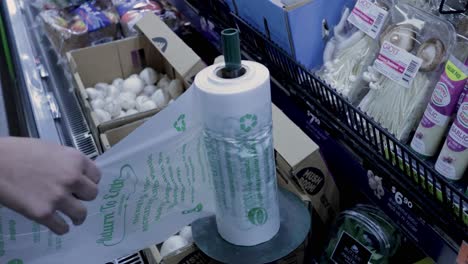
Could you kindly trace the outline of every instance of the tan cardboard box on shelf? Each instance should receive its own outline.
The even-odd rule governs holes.
[[[155,109],[102,123],[99,122],[91,106],[85,88],[92,87],[98,82],[110,83],[116,78],[126,78],[133,74],[138,73],[143,69],[148,66],[165,73],[172,79],[180,79],[183,83],[186,90],[193,77],[206,66],[194,51],[187,46],[171,29],[154,14],[148,13],[136,25],[143,35],[86,48],[75,50],[67,53],[67,57],[73,77],[76,83],[78,97],[88,119],[91,130],[96,140],[100,143],[100,134],[104,133],[109,130],[118,128],[153,115],[160,110]]]
[[[301,198],[305,195],[319,215],[324,223],[332,222],[339,211],[339,193],[336,185],[321,155],[319,146],[314,142],[277,107],[273,104],[273,135],[275,148],[276,152],[275,156],[277,169],[280,175],[287,184],[295,185],[299,190]]]

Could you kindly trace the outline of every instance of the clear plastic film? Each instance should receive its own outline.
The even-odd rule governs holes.
[[[359,107],[402,141],[406,141],[411,131],[415,128],[423,113],[432,91],[439,77],[443,67],[451,52],[455,43],[455,31],[452,25],[448,22],[412,6],[405,4],[397,4],[390,10],[390,17],[378,40],[380,49],[376,59],[363,75],[364,79],[369,83],[370,90],[360,103]]]
[[[89,216],[82,226],[72,228],[69,234],[59,237],[44,228],[5,208],[0,209],[0,228],[2,241],[0,249],[0,263],[18,259],[28,264],[49,264],[76,263],[103,263],[163,241],[196,219],[216,214],[219,233],[229,242],[239,245],[255,245],[271,239],[279,230],[279,217],[271,129],[271,101],[268,69],[257,63],[244,61],[243,64],[248,70],[244,77],[228,80],[217,78],[213,71],[222,64],[211,66],[198,74],[194,85],[174,102],[97,159],[97,163],[103,174],[97,200],[86,203]],[[14,226],[14,232],[7,226]]]
[[[353,9],[346,8],[338,25],[333,29],[334,35],[327,43],[324,52],[324,66],[317,72],[318,76],[322,78],[340,93],[354,103],[358,102],[365,94],[367,87],[363,80],[362,75],[366,69],[372,62],[379,47],[374,39],[378,37],[386,20],[389,8],[393,5],[393,1],[389,0],[363,0],[357,2]]]

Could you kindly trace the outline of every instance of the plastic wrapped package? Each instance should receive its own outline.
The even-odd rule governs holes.
[[[56,9],[63,9],[81,5],[82,4],[86,2],[86,0],[32,0],[30,1],[26,1],[28,2],[33,6],[41,10]]]
[[[115,6],[120,17],[120,21],[122,26],[122,29],[124,36],[129,36],[136,35],[138,32],[134,28],[135,24],[142,18],[145,13],[151,12],[157,15],[173,30],[177,30],[179,26],[179,19],[177,15],[170,5],[164,2],[149,0],[114,0],[112,1]]]
[[[158,2],[149,0],[112,0],[119,14],[122,27],[123,34],[126,36],[136,35],[138,33],[134,28],[135,24],[142,18],[144,14],[148,12],[152,12],[157,15],[160,16],[163,10],[161,5]]]
[[[378,50],[379,46],[374,40],[379,34],[385,21],[389,8],[393,2],[385,0],[371,1],[366,0],[357,2],[353,10],[346,8],[339,23],[334,29],[334,37],[329,40],[325,48],[324,55],[324,66],[317,72],[318,76],[322,78],[340,93],[347,97],[351,102],[356,103],[364,96],[367,90],[366,83],[362,80],[362,75],[365,70],[372,62]]]
[[[62,55],[71,50],[81,48],[114,40],[117,34],[117,25],[119,22],[118,16],[113,7],[111,1],[90,1],[70,10],[59,10],[53,9],[49,10],[45,10],[40,13],[41,18],[48,36],[57,52]]]
[[[363,74],[363,78],[369,83],[369,92],[360,103],[359,107],[402,141],[407,141],[409,135],[421,118],[435,84],[439,78],[444,64],[452,50],[456,39],[455,29],[449,22],[406,4],[397,4],[391,9],[390,16],[385,30],[381,35],[379,41],[380,51],[373,65]]]

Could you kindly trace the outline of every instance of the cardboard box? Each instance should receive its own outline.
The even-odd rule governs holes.
[[[100,134],[100,139],[101,145],[103,152],[107,151],[109,149],[132,132],[141,125],[148,119],[146,118],[144,119],[138,120],[134,122],[115,128],[109,130],[104,133]]]
[[[333,221],[339,211],[339,193],[336,185],[320,153],[320,148],[297,126],[278,108],[273,105],[273,130],[274,146],[277,153],[275,154],[277,168],[286,183],[295,185],[299,189],[302,194],[307,196],[313,207],[325,224]]]
[[[85,88],[92,87],[99,82],[111,83],[116,78],[126,78],[135,73],[139,73],[143,69],[148,66],[165,73],[172,79],[176,78],[182,81],[186,89],[192,79],[205,65],[192,49],[191,49],[156,16],[149,12],[137,23],[137,27],[141,30],[144,35],[77,50],[67,53],[67,56],[72,74],[76,83],[78,97],[82,105],[89,122],[93,135],[98,142],[101,134],[107,131],[151,116],[160,111],[156,109],[121,118],[114,119],[103,123],[99,122],[88,100]]]
[[[225,0],[231,8],[232,11],[237,14],[278,45],[298,61],[309,69],[315,68],[323,63],[323,50],[328,39],[326,32],[332,33],[332,29],[340,20],[345,4],[352,9],[355,1],[351,0],[306,0],[290,6],[285,6],[278,0]]]

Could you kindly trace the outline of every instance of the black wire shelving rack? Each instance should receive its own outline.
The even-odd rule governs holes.
[[[242,49],[245,54],[268,67],[273,79],[288,90],[295,103],[304,110],[312,112],[320,116],[320,121],[329,133],[337,137],[346,144],[366,162],[376,167],[386,179],[398,185],[408,193],[414,194],[411,198],[421,208],[418,212],[424,212],[424,217],[428,223],[435,225],[459,245],[464,240],[468,239],[468,197],[460,187],[446,179],[435,170],[433,163],[422,159],[405,144],[401,142],[387,130],[358,108],[353,105],[343,96],[301,65],[294,59],[274,43],[236,15],[230,12],[229,7],[219,0],[185,0],[189,5],[196,8],[200,16],[207,18],[215,24],[215,29],[219,30],[229,27],[239,28],[240,32]]]

